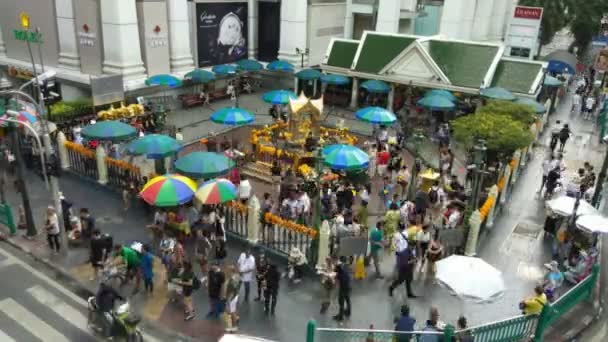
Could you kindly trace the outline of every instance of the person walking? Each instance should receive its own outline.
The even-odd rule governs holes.
[[[250,288],[253,277],[253,273],[256,268],[255,257],[251,254],[251,250],[247,249],[245,252],[241,253],[237,262],[240,275],[242,283],[244,286],[245,295],[244,300],[247,301],[249,300]]]
[[[179,280],[177,280],[178,284],[182,286],[182,294],[184,309],[184,320],[187,321],[192,320],[195,316],[192,298],[192,294],[194,289],[195,276],[192,268],[192,264],[188,261],[183,262],[183,271]]]
[[[153,271],[154,257],[151,251],[151,247],[147,244],[143,246],[143,252],[141,258],[141,269],[143,277],[144,283],[144,288],[146,293],[153,293],[153,281],[154,275]]]
[[[279,289],[280,278],[281,276],[275,264],[269,263],[265,278],[265,282],[266,284],[264,294],[264,312],[274,317],[277,302],[277,298]]]
[[[212,266],[209,271],[208,278],[208,299],[209,297],[210,310],[207,315],[207,318],[215,319],[219,318],[220,314],[224,311],[224,304],[222,301],[222,288],[224,284],[225,279],[225,275],[224,273],[216,262]]]
[[[376,279],[383,279],[380,269],[380,260],[382,251],[384,247],[384,235],[382,230],[383,226],[383,222],[377,222],[376,226],[370,233],[370,254],[375,270],[375,275]]]
[[[406,290],[408,298],[416,298],[411,288],[411,283],[413,279],[413,269],[416,262],[415,253],[413,248],[410,246],[401,252],[397,256],[397,277],[392,283],[389,288],[389,296],[393,296],[394,289],[400,285],[405,282]]]
[[[98,276],[100,271],[103,267],[104,260],[108,252],[111,252],[107,248],[106,241],[102,237],[101,233],[97,228],[93,232],[92,237],[90,243],[89,258],[91,263],[93,273],[90,279],[91,281],[95,280]]]
[[[320,270],[322,291],[320,313],[325,314],[330,306],[331,305],[333,290],[336,284],[336,277],[334,259],[328,256],[325,261],[324,268]]]
[[[416,319],[410,316],[410,309],[408,305],[402,305],[400,312],[401,313],[400,317],[395,320],[395,331],[400,333],[395,334],[394,342],[410,342],[412,335],[406,332],[411,332],[415,331],[415,327]]]
[[[60,233],[60,229],[57,215],[54,207],[49,205],[47,209],[46,216],[45,229],[47,233],[47,240],[53,254],[59,253],[60,249],[60,243],[59,239]]]
[[[195,258],[199,264],[201,273],[201,283],[204,283],[206,280],[207,270],[207,266],[211,252],[212,248],[212,244],[210,240],[210,231],[200,229],[196,231],[195,249],[194,254],[195,254]]]
[[[559,138],[560,144],[559,151],[563,153],[565,145],[569,138],[572,133],[570,129],[568,124],[565,124],[559,132]]]
[[[260,301],[265,291],[266,283],[266,275],[268,271],[269,265],[264,254],[265,253],[261,253],[258,258],[256,265],[256,271],[257,293],[257,297],[253,301]]]
[[[338,286],[338,293],[339,313],[332,318],[337,321],[342,321],[345,317],[349,318],[351,314],[351,301],[350,297],[351,293],[351,278],[346,261],[346,257],[342,256],[338,264],[335,269]]]
[[[234,332],[238,330],[239,315],[238,314],[239,288],[240,288],[241,278],[234,265],[229,265],[226,269],[226,278],[223,291],[226,302],[226,310],[224,320],[226,332]]]
[[[543,161],[542,166],[542,171],[543,171],[540,189],[538,191],[539,194],[541,194],[547,180],[547,177],[549,173],[554,167],[556,165],[556,161],[555,157],[553,153],[549,153],[546,159]]]

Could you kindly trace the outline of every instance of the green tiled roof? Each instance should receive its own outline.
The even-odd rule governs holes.
[[[412,43],[415,41],[415,38],[400,36],[394,36],[371,33],[367,33],[365,40],[362,43],[361,51],[358,58],[357,63],[354,69],[357,71],[371,73],[377,73]]]
[[[473,88],[479,88],[498,50],[496,46],[476,45],[469,43],[433,40],[429,42],[429,53],[439,67],[442,71],[454,85]]]
[[[342,41],[336,40],[334,42],[328,58],[327,65],[349,69],[350,69],[355,55],[358,48],[359,42],[346,41]]]
[[[493,87],[497,86],[502,87],[512,92],[526,94],[528,93],[539,72],[541,71],[542,65],[535,63],[530,63],[514,61],[501,60],[498,65],[493,78],[491,86]]]

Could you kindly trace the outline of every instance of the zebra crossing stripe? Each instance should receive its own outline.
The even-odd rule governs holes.
[[[15,340],[9,336],[1,330],[0,331],[0,341],[5,342],[16,342],[16,340]]]
[[[72,306],[66,303],[40,285],[36,285],[27,289],[26,292],[30,295],[37,301],[51,310],[68,322],[85,333],[90,334],[90,332],[87,327],[87,320],[84,314],[76,309]]]
[[[45,322],[40,319],[34,314],[11,298],[6,298],[0,302],[0,310],[25,329],[34,336],[35,336],[42,341],[65,342],[70,342],[67,338]]]

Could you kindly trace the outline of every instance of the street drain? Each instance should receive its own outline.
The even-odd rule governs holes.
[[[512,233],[522,236],[528,237],[534,239],[538,238],[539,235],[542,230],[542,226],[538,224],[530,222],[519,222]]]

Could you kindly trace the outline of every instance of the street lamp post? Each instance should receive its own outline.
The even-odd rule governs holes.
[[[301,49],[296,47],[295,52],[296,50],[296,54],[300,55],[301,59],[301,68],[304,68],[304,57],[309,55],[309,48]]]
[[[408,190],[408,199],[412,202],[415,198],[417,187],[416,180],[421,167],[422,162],[418,156],[419,151],[419,147],[425,137],[418,129],[417,131],[413,133],[412,138],[414,145],[414,150],[415,154],[414,159],[414,165],[412,166],[410,182]]]
[[[476,209],[481,185],[481,181],[483,174],[483,166],[485,161],[485,157],[487,149],[485,145],[485,140],[479,138],[474,146],[474,167],[473,172],[475,173],[474,178],[474,182],[472,188],[472,193],[471,198],[470,205],[473,209]]]

